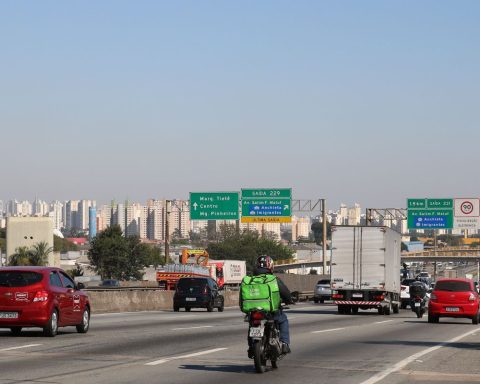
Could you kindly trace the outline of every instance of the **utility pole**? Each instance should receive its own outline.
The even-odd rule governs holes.
[[[170,243],[169,245],[170,240],[169,229],[169,225],[170,205],[171,201],[170,200],[166,200],[165,213],[165,264],[168,264],[169,260],[169,255],[170,251],[169,249]]]
[[[326,274],[326,265],[327,267],[326,258],[326,252],[327,232],[326,211],[326,199],[322,199],[322,244],[323,270],[323,274]]]

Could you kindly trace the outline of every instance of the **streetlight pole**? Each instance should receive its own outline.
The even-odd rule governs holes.
[[[326,258],[326,251],[327,233],[326,212],[326,199],[322,199],[322,248],[323,268],[323,273],[325,276],[326,272],[326,265],[327,267]]]
[[[170,205],[171,201],[170,200],[166,200],[165,211],[165,260],[165,264],[168,264],[169,260],[169,255],[170,251],[169,249],[170,243],[169,245],[170,240],[169,229],[169,225]]]

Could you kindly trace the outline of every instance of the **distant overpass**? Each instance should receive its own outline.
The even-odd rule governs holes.
[[[415,261],[420,262],[441,262],[458,261],[477,262],[480,258],[480,248],[469,248],[462,246],[464,247],[449,247],[437,248],[437,250],[427,250],[415,252],[402,252],[401,257],[401,262],[411,262]],[[275,271],[285,271],[295,269],[317,267],[321,267],[323,263],[322,259],[316,259],[312,257],[310,260],[300,260],[287,264],[275,264]],[[330,261],[327,257],[327,266],[330,266]]]

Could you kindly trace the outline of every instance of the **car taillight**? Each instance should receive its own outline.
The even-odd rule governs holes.
[[[374,300],[378,301],[382,301],[386,298],[385,297],[382,293],[382,295],[378,295],[373,297],[374,299]]]
[[[332,299],[343,299],[344,295],[343,297],[343,294],[340,294],[336,293],[338,294],[332,294]]]
[[[208,288],[209,287],[205,286],[203,294],[204,292],[205,295],[208,294]]]
[[[474,301],[475,300],[475,296],[472,292],[471,294],[470,292],[469,301]]]
[[[48,292],[46,291],[38,291],[33,299],[33,302],[40,302],[47,301],[48,299]]]

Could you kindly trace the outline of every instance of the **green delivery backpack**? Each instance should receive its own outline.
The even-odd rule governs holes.
[[[279,309],[281,301],[277,280],[275,276],[270,274],[262,274],[257,276],[245,276],[242,281],[240,289],[241,300],[240,304],[242,312],[247,313],[253,310],[261,309],[269,312],[273,312]]]

